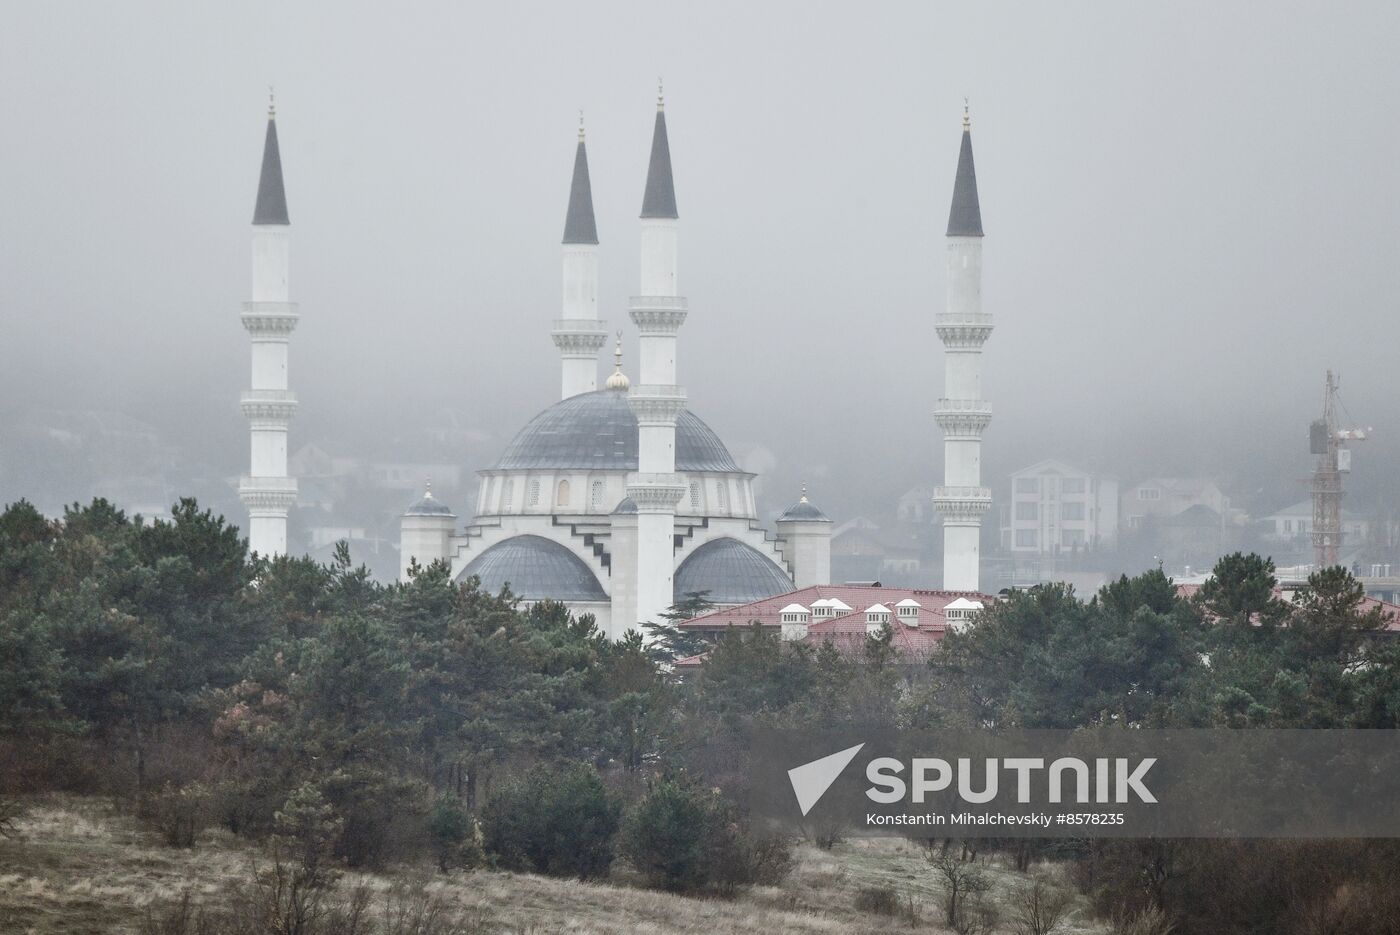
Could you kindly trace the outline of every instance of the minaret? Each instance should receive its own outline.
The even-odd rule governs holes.
[[[241,395],[242,410],[249,421],[251,436],[251,475],[241,478],[239,493],[249,512],[249,550],[267,556],[286,554],[287,546],[287,514],[296,498],[297,482],[287,475],[287,429],[296,408],[296,398],[288,389],[288,343],[298,319],[296,304],[289,301],[289,224],[275,119],[275,106],[270,96],[264,151],[253,221],[252,299],[243,305],[242,322],[251,337],[251,389]]]
[[[992,316],[981,310],[981,262],[983,233],[974,166],[969,116],[965,107],[962,139],[947,232],[947,311],[936,318],[936,330],[945,347],[945,396],[939,400],[934,416],[945,438],[945,486],[935,488],[934,505],[942,515],[944,531],[944,590],[979,591],[980,523],[991,504],[991,491],[981,485],[980,457],[981,435],[991,418],[990,404],[982,398],[981,375],[982,348],[993,328]]]
[[[562,399],[597,390],[597,356],[606,339],[605,324],[598,319],[598,241],[592,201],[582,114],[581,114],[570,195],[562,244],[562,318],[554,321],[551,336],[562,357]]]
[[[675,470],[675,426],[686,400],[684,389],[677,385],[676,354],[677,334],[687,315],[687,302],[678,295],[678,221],[663,101],[660,89],[641,217],[640,295],[630,300],[630,317],[638,327],[640,348],[639,381],[630,388],[629,403],[639,425],[639,470],[627,478],[627,493],[637,509],[636,621],[616,621],[619,630],[638,622],[656,621],[673,604],[674,510],[687,488]]]

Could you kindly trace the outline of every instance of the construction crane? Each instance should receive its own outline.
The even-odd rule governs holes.
[[[1322,419],[1312,421],[1310,428],[1310,452],[1319,457],[1312,479],[1313,522],[1311,536],[1318,568],[1338,565],[1343,537],[1341,503],[1343,496],[1342,475],[1350,472],[1351,452],[1347,446],[1349,442],[1366,440],[1369,429],[1342,429],[1338,427],[1339,379],[1328,369]]]

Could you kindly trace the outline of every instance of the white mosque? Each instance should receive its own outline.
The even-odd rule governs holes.
[[[580,127],[562,246],[562,309],[550,332],[561,359],[561,400],[529,420],[480,478],[477,503],[467,524],[428,490],[401,518],[401,579],[413,568],[444,559],[458,581],[476,576],[487,591],[507,586],[525,601],[552,599],[595,617],[600,628],[614,638],[660,616],[688,593],[701,592],[721,607],[742,604],[830,581],[831,522],[805,493],[766,530],[758,523],[751,474],[740,468],[718,435],[691,410],[685,389],[677,383],[678,336],[689,310],[679,286],[679,223],[663,101],[659,95],[640,220],[640,285],[627,310],[639,336],[640,364],[635,383],[623,374],[619,342],[610,377],[598,388],[599,357],[609,334],[598,314],[598,247],[584,135]],[[287,476],[287,430],[297,402],[287,385],[287,348],[298,315],[287,291],[288,219],[275,121],[270,109],[254,224],[253,301],[244,304],[243,321],[253,340],[252,389],[242,396],[252,435],[252,471],[239,485],[250,515],[250,548],[264,555],[286,552],[286,515],[296,495],[296,480]],[[948,486],[937,488],[934,504],[945,514],[945,589],[977,591],[977,528],[991,496],[980,484],[980,435],[991,414],[980,398],[980,350],[992,326],[980,309],[980,217],[966,120],[949,229],[949,307],[936,323],[948,353],[948,398],[940,400],[935,414],[948,439]]]

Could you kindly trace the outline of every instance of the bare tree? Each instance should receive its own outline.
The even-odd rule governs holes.
[[[974,863],[948,854],[933,854],[928,858],[943,886],[945,923],[961,935],[982,935],[991,931],[994,924],[992,909],[982,896],[990,889],[991,882],[983,870]]]
[[[1029,885],[1024,886],[1017,895],[1013,907],[1012,931],[1017,935],[1052,935],[1066,918],[1072,906],[1072,897],[1069,892],[1052,884],[1043,877],[1037,875]]]

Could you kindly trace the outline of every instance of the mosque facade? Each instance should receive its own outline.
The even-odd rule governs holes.
[[[696,414],[678,377],[679,338],[690,312],[679,281],[680,227],[663,99],[659,95],[640,221],[640,284],[626,308],[640,347],[636,381],[622,372],[620,332],[611,375],[598,386],[599,358],[610,334],[599,314],[599,250],[584,135],[580,126],[562,243],[561,313],[548,332],[560,356],[560,399],[527,422],[490,467],[479,472],[478,494],[467,522],[428,490],[400,518],[400,578],[407,581],[417,567],[444,560],[456,580],[477,579],[487,591],[506,587],[525,602],[556,600],[595,617],[601,630],[615,638],[661,616],[688,595],[699,594],[724,609],[830,583],[832,523],[805,493],[766,530],[758,521],[752,474],[741,469],[720,437]],[[254,228],[254,301],[245,304],[244,321],[253,339],[253,385],[243,401],[252,430],[252,473],[239,485],[250,512],[250,548],[266,555],[286,550],[286,513],[295,497],[296,481],[286,475],[286,436],[295,401],[286,380],[287,345],[297,314],[287,295],[287,215],[274,115],[270,111]],[[989,501],[975,471],[978,453],[968,437],[985,425],[977,362],[966,355],[954,366],[960,376],[938,408],[938,423],[951,435],[949,457],[958,463],[934,502],[959,528],[948,544],[961,551]],[[973,229],[967,202],[978,212],[966,128],[949,236],[950,268],[958,266],[957,297],[937,325],[991,330],[967,292],[980,295],[980,214]],[[945,571],[964,588],[976,590],[976,552],[945,557]],[[962,417],[954,427],[950,408]]]

